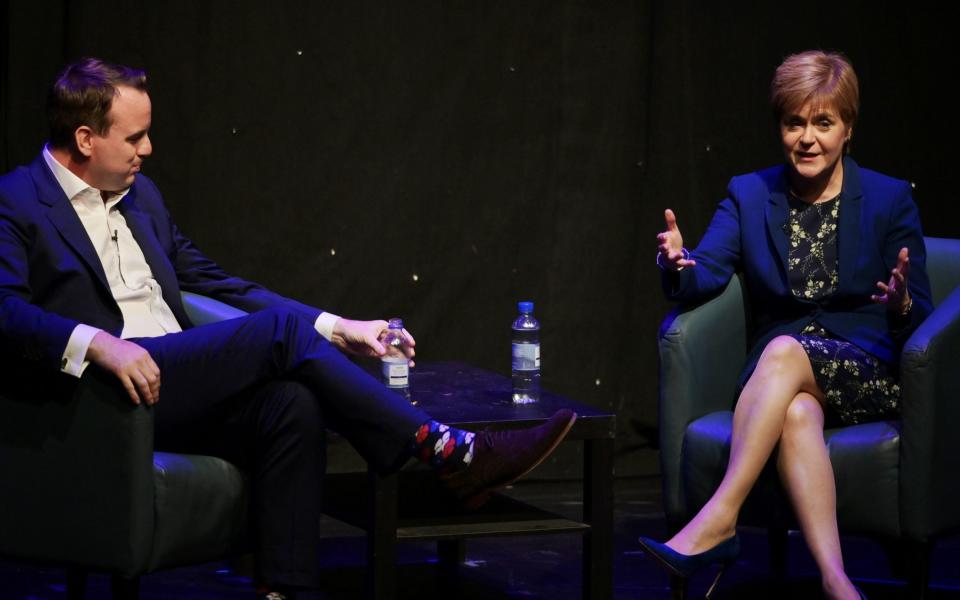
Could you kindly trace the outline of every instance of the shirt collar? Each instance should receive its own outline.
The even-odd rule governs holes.
[[[71,202],[81,194],[91,190],[100,196],[101,191],[91,186],[59,162],[52,154],[49,150],[49,144],[46,144],[43,149],[43,156],[47,164],[64,193]],[[108,207],[111,207],[122,199],[128,193],[129,187],[113,195],[106,203]]]

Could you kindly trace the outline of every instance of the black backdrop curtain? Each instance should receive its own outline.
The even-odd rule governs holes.
[[[699,239],[729,176],[779,162],[778,139],[765,101],[772,70],[786,54],[809,48],[841,49],[850,56],[861,78],[862,114],[854,135],[854,157],[864,165],[914,182],[927,235],[959,237],[957,197],[947,180],[953,162],[952,97],[943,90],[957,71],[957,51],[947,15],[932,9],[863,2],[805,5],[630,1],[437,2],[63,1],[9,2],[0,12],[0,171],[31,161],[45,138],[43,103],[47,85],[65,61],[87,55],[146,68],[154,106],[154,154],[144,170],[163,189],[170,210],[188,236],[229,270],[312,304],[355,318],[401,316],[417,337],[420,360],[462,360],[507,373],[509,330],[517,299],[533,299],[543,326],[544,384],[557,392],[619,412],[618,475],[655,471],[656,330],[668,306],[660,297],[653,256],[664,207],[673,207],[690,247]],[[554,475],[575,475],[562,455],[551,468]]]

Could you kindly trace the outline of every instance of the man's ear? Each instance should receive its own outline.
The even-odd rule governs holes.
[[[74,133],[77,150],[82,155],[89,158],[91,156],[93,149],[93,138],[95,134],[89,126],[85,125],[81,125]]]

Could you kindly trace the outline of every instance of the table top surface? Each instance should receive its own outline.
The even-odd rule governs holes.
[[[542,390],[539,403],[520,405],[512,403],[512,385],[509,377],[460,362],[428,362],[418,364],[411,372],[411,393],[418,406],[436,420],[457,426],[475,429],[479,427],[504,428],[528,426],[544,421],[558,409],[568,408],[578,413],[578,419],[569,437],[575,439],[613,438],[615,431],[615,414]]]

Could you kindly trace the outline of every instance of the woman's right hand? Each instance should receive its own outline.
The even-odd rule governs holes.
[[[689,258],[689,254],[684,252],[682,236],[677,226],[675,215],[671,209],[666,209],[664,214],[666,225],[666,230],[658,234],[657,238],[659,243],[658,248],[660,255],[658,262],[666,271],[678,271],[683,268],[696,266],[696,262]]]

